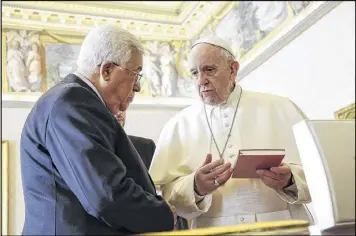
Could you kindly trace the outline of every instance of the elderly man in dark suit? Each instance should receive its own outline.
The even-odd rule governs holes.
[[[119,111],[125,111],[130,103],[129,93],[140,91],[139,81],[141,77],[143,48],[139,41],[130,33],[115,26],[106,25],[95,28],[84,39],[77,62],[78,68],[76,72],[67,76],[64,80],[45,93],[34,106],[25,123],[21,138],[21,166],[25,205],[25,222],[23,234],[50,235],[82,235],[93,234],[98,235],[129,234],[172,230],[175,223],[174,207],[170,207],[156,192],[147,170],[125,132],[114,117]]]
[[[136,149],[147,169],[149,169],[152,161],[156,146],[153,140],[151,139],[129,135],[128,135],[132,143]],[[178,230],[189,229],[187,220],[179,216],[177,216],[177,222],[174,228]],[[119,111],[115,116],[115,117],[122,127],[124,127],[126,122],[126,111]],[[129,95],[129,101],[133,101],[135,93],[133,93]]]

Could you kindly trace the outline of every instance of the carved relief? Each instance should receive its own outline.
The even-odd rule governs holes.
[[[16,31],[10,31],[7,35],[7,75],[9,84],[12,91],[17,92],[22,92],[29,91],[29,84],[26,77],[25,56],[23,49],[25,45],[25,39]]]
[[[41,87],[42,78],[41,57],[39,51],[40,45],[39,35],[35,32],[28,32],[24,30],[19,31],[9,31],[7,34],[7,78],[10,86],[10,90],[14,92],[36,92],[40,91]]]
[[[334,113],[335,119],[339,120],[342,119],[355,119],[355,103],[353,103],[346,107],[339,110]]]
[[[178,95],[177,88],[178,73],[177,71],[175,57],[178,51],[170,43],[164,42],[152,41],[154,42],[148,42],[145,44],[146,54],[144,57],[144,63],[143,74],[145,79],[149,80],[150,84],[150,92],[153,97],[159,96],[170,97]]]
[[[147,52],[144,58],[143,74],[146,80],[147,79],[150,83],[150,88],[151,96],[155,97],[156,96],[161,96],[161,86],[162,88],[161,72],[159,68],[159,57],[158,53],[159,49],[159,43],[156,41],[152,42],[148,42],[145,44],[145,48]]]
[[[28,36],[28,45],[29,49],[27,53],[26,60],[26,67],[28,71],[28,81],[31,91],[40,91],[41,89],[42,77],[42,73],[41,58],[39,50],[40,50],[40,43],[39,34],[38,34],[31,32]]]
[[[168,43],[164,42],[162,43],[161,44],[160,67],[162,74],[162,85],[161,89],[162,95],[168,97],[175,96],[176,94],[177,80],[178,76],[175,64],[174,56],[176,52],[172,50],[171,51],[171,47]]]
[[[196,95],[195,84],[195,80],[191,77],[191,73],[189,72],[188,61],[188,55],[191,45],[191,41],[186,41],[185,43],[179,50],[177,58],[177,65],[178,75],[177,85],[178,93],[183,97],[193,97]]]

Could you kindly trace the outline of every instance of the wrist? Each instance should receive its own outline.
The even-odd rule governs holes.
[[[200,197],[205,197],[203,196],[207,195],[200,192],[199,191],[196,183],[195,176],[194,177],[194,181],[193,188],[196,195]]]
[[[287,188],[294,184],[295,183],[294,178],[292,173],[291,176],[287,184],[285,184],[287,185],[282,188]]]

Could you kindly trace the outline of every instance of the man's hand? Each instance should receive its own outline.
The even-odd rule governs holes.
[[[177,222],[177,218],[176,209],[174,206],[170,206],[172,212],[174,216],[174,226],[175,226]]]
[[[124,126],[125,118],[124,119],[124,115],[123,113],[125,112],[119,111],[118,113],[114,115],[114,116],[119,123],[122,127]]]
[[[290,169],[286,164],[282,163],[279,167],[273,167],[269,169],[271,170],[257,170],[256,172],[260,177],[261,179],[267,186],[276,190],[280,190],[286,187],[292,177],[292,174]]]
[[[200,168],[196,171],[194,181],[194,190],[198,195],[203,196],[210,193],[218,188],[222,185],[231,177],[232,171],[231,165],[229,162],[224,164],[222,159],[212,162],[212,155],[208,153],[204,162]]]

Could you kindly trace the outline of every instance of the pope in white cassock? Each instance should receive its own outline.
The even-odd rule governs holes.
[[[172,205],[176,207],[178,215],[192,221],[192,228],[232,225],[265,221],[300,219],[312,221],[311,214],[303,204],[310,203],[310,197],[291,127],[306,117],[300,109],[287,98],[243,90],[235,81],[239,66],[227,42],[215,36],[201,39],[194,43],[189,54],[189,64],[191,73],[195,77],[197,88],[202,100],[183,110],[165,124],[159,139],[150,169],[151,176],[155,184],[161,186],[163,197]],[[240,149],[285,149],[286,155],[282,164],[269,170],[257,170],[260,178],[250,179],[231,179],[232,169]]]

